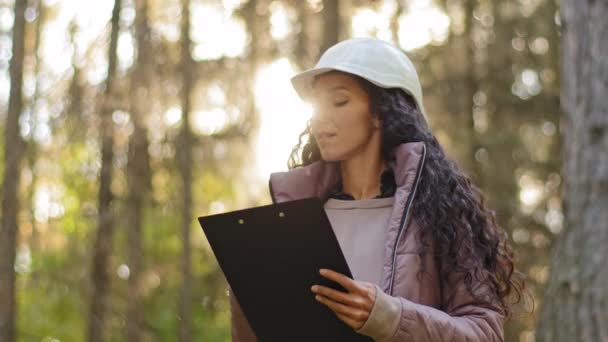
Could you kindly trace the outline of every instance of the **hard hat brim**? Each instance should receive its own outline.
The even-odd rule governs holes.
[[[349,68],[345,66],[334,66],[330,67],[318,67],[306,70],[297,74],[291,78],[291,82],[296,92],[301,99],[305,101],[309,101],[313,90],[313,84],[315,77],[328,72],[337,71],[346,73],[358,76],[382,88],[400,88],[413,97],[416,104],[424,116],[427,117],[422,103],[417,100],[421,95],[412,93],[409,89],[404,88],[398,81],[393,82],[379,82],[365,74],[370,71],[361,72],[353,68]]]

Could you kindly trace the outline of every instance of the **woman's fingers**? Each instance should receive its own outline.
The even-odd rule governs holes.
[[[365,323],[365,321],[358,321],[351,318],[347,316],[337,313],[335,313],[338,318],[344,322],[349,326],[355,330],[357,330],[361,328]]]
[[[370,314],[367,311],[351,307],[338,302],[336,302],[324,296],[320,295],[316,295],[315,297],[318,301],[322,303],[332,310],[339,318],[352,327],[360,327],[366,321]]]
[[[326,278],[335,282],[343,286],[349,293],[345,293],[325,286],[317,285],[312,286],[312,291],[316,294],[315,298],[334,312],[338,318],[354,329],[358,329],[362,327],[371,313],[376,297],[376,289],[373,284],[354,280],[340,273],[326,269],[321,269],[320,274]]]
[[[354,295],[335,290],[331,288],[319,285],[312,286],[312,291],[318,294],[326,297],[336,302],[342,303],[353,307],[370,311],[374,303],[370,303],[362,297],[358,295]]]
[[[334,312],[349,316],[352,314],[353,308],[350,307],[341,303],[334,301],[324,296],[320,295],[316,295],[315,298],[318,301],[329,307]]]
[[[320,274],[326,278],[335,282],[341,285],[348,291],[352,293],[361,293],[361,289],[354,280],[340,273],[327,269],[321,269]]]

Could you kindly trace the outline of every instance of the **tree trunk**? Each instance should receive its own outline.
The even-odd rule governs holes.
[[[305,69],[311,66],[309,65],[310,61],[309,58],[310,44],[308,31],[310,12],[309,14],[308,5],[306,1],[295,1],[295,10],[297,14],[297,22],[299,26],[299,32],[296,37],[297,43],[295,49],[295,54],[294,58],[299,69]]]
[[[324,0],[323,3],[323,35],[320,54],[324,53],[327,49],[338,42],[340,38],[340,29],[341,25],[339,0]]]
[[[564,229],[553,250],[550,275],[538,326],[537,340],[554,342],[567,341],[608,341],[608,274],[606,270],[608,255],[608,99],[608,26],[605,19],[608,15],[608,3],[604,1],[580,0],[566,0],[561,3],[562,31],[562,105],[564,114],[562,124],[564,158],[562,173],[564,178],[563,203],[565,216]]]
[[[476,74],[476,62],[475,53],[477,49],[475,45],[474,36],[475,25],[474,14],[477,0],[465,0],[464,8],[465,14],[464,49],[464,64],[463,86],[462,93],[463,99],[462,116],[465,127],[462,131],[462,142],[467,141],[468,153],[466,157],[468,171],[469,175],[477,186],[481,187],[481,171],[479,162],[477,162],[475,155],[480,146],[478,141],[473,114],[475,93],[479,87],[479,83]]]
[[[5,132],[4,171],[2,193],[2,214],[0,230],[0,342],[14,341],[15,337],[15,318],[16,314],[15,283],[16,277],[14,268],[18,230],[17,217],[19,208],[18,195],[18,186],[20,177],[20,163],[23,148],[19,133],[19,118],[23,108],[23,97],[22,93],[23,81],[23,68],[25,37],[25,12],[27,5],[27,0],[16,0],[14,6],[14,17],[12,55],[10,66],[10,77],[11,83],[9,105],[6,121]]]
[[[108,53],[108,69],[105,90],[102,102],[100,136],[101,134],[101,167],[99,180],[97,231],[96,239],[93,248],[93,261],[91,277],[92,285],[91,300],[89,310],[87,339],[91,342],[100,342],[104,340],[105,314],[108,301],[109,283],[109,277],[108,262],[114,230],[114,222],[111,204],[113,197],[111,190],[113,163],[114,129],[112,118],[114,107],[114,82],[117,60],[117,47],[119,28],[119,23],[122,0],[115,0],[111,21],[111,35]]]
[[[404,4],[400,1],[396,1],[396,8],[394,13],[391,17],[390,25],[391,35],[393,41],[396,46],[400,46],[399,35],[399,31],[400,25],[399,20],[402,15],[403,15],[404,11]]]
[[[143,261],[142,233],[144,200],[150,187],[150,173],[147,132],[143,117],[149,110],[150,88],[149,90],[150,62],[151,53],[149,48],[150,40],[150,30],[148,22],[148,0],[137,0],[135,4],[136,10],[136,25],[135,29],[137,46],[137,59],[132,77],[131,97],[131,114],[134,130],[130,138],[129,143],[127,173],[128,188],[127,215],[127,247],[130,272],[128,286],[127,321],[127,341],[142,341],[142,330],[143,318],[141,296],[141,276]]]
[[[35,6],[38,14],[36,19],[35,28],[35,40],[33,54],[35,58],[35,66],[34,70],[35,80],[35,88],[33,96],[31,100],[30,131],[25,152],[26,154],[27,166],[31,173],[31,180],[27,194],[27,205],[29,208],[29,217],[32,231],[30,237],[29,246],[33,259],[37,259],[39,250],[39,239],[37,222],[35,218],[35,208],[34,197],[36,189],[38,175],[34,171],[36,162],[38,158],[38,147],[34,136],[37,128],[37,114],[40,109],[41,91],[41,77],[43,61],[43,55],[41,47],[42,36],[45,17],[45,6],[42,0],[38,0],[30,6]],[[36,276],[35,269],[31,274],[33,280]]]
[[[181,52],[182,97],[181,101],[182,117],[181,131],[179,135],[176,147],[178,167],[182,182],[182,219],[181,224],[182,246],[182,258],[181,262],[182,274],[182,285],[180,290],[179,311],[179,341],[188,342],[192,340],[191,331],[191,286],[192,282],[190,229],[192,217],[192,136],[189,117],[191,110],[191,93],[193,85],[190,28],[190,0],[182,0]]]

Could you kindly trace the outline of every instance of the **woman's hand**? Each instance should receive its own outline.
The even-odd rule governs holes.
[[[321,269],[320,274],[324,277],[341,285],[349,292],[347,293],[342,292],[320,285],[313,285],[311,289],[316,295],[315,298],[334,312],[338,318],[354,329],[357,330],[361,328],[367,320],[371,313],[376,297],[376,288],[373,284],[354,280],[340,273],[331,270]]]

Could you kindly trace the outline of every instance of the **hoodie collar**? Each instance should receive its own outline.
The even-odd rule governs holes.
[[[373,198],[384,198],[393,196],[395,192],[396,188],[394,177],[394,172],[392,168],[388,167],[381,172],[380,179],[380,194]],[[355,198],[349,193],[343,191],[343,184],[339,183],[337,187],[330,190],[327,196],[330,198],[342,200],[355,200]]]

